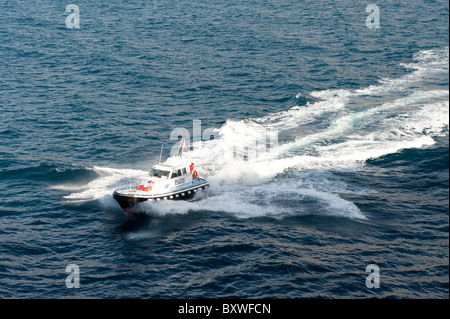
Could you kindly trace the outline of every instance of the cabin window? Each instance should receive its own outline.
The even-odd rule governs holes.
[[[170,173],[169,171],[162,170],[156,169],[152,169],[150,174],[152,177],[156,177],[160,178],[164,177],[168,177]]]
[[[171,178],[176,178],[178,176],[177,173],[173,172],[171,176]]]
[[[178,169],[178,176],[181,176],[182,175],[181,170],[182,169]]]
[[[183,175],[187,174],[187,172],[186,168],[184,168],[182,169]]]

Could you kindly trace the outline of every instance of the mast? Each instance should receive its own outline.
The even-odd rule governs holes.
[[[159,163],[161,163],[162,155],[163,147],[163,143],[161,147],[160,156]]]

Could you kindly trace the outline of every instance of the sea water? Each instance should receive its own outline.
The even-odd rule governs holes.
[[[448,1],[387,1],[376,3],[348,1],[109,1],[101,4],[93,1],[5,0],[0,5],[0,298],[365,298],[448,298],[449,254],[448,183],[449,179],[448,142],[449,101]],[[180,142],[179,132],[189,133],[187,156],[212,187],[193,201],[145,203],[139,208],[144,214],[138,219],[129,221],[111,195],[116,188],[146,181],[151,165],[159,161],[161,146],[164,160]],[[366,284],[368,265],[377,265],[379,288]],[[73,269],[77,269],[78,287],[65,284]],[[72,3],[78,10],[65,10]]]

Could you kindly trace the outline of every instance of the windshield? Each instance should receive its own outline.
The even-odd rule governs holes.
[[[168,177],[170,172],[168,171],[156,169],[152,169],[150,175],[152,177],[156,177],[160,178],[164,177]]]

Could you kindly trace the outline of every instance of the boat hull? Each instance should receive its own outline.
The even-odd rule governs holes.
[[[118,203],[128,216],[131,209],[138,204],[146,201],[150,201],[154,202],[170,200],[187,200],[193,198],[198,191],[207,189],[209,185],[205,180],[205,182],[188,188],[173,192],[164,194],[154,195],[147,195],[140,193],[139,194],[121,191],[116,191],[113,193],[113,197]]]

